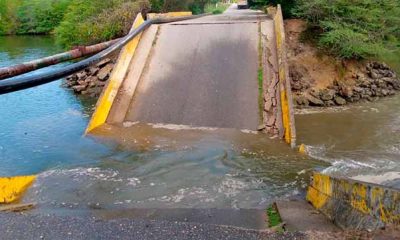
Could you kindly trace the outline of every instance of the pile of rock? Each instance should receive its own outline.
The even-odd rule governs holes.
[[[336,81],[326,89],[320,90],[311,89],[303,85],[296,79],[292,80],[294,96],[294,102],[298,107],[315,106],[321,107],[340,106],[350,103],[357,102],[361,100],[370,101],[374,101],[382,97],[394,95],[396,91],[400,91],[400,80],[392,69],[388,66],[386,64],[374,62],[370,62],[365,66],[365,71],[355,74],[354,75],[352,80],[347,82],[340,82]]]
[[[98,63],[97,64],[77,73],[70,76],[65,79],[65,86],[69,88],[73,89],[76,94],[88,95],[92,97],[98,97],[101,93],[103,88],[107,83],[115,63],[115,60],[107,58]]]

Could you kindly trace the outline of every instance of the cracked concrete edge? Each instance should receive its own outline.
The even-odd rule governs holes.
[[[262,55],[263,77],[263,87],[264,91],[263,96],[264,103],[263,114],[263,119],[265,127],[266,127],[265,131],[273,137],[283,138],[283,129],[281,109],[281,100],[279,96],[279,86],[278,69],[277,64],[278,66],[273,22],[271,21],[265,21],[261,23],[261,27]]]
[[[274,20],[274,27],[275,31],[276,45],[278,60],[278,67],[279,81],[282,115],[282,119],[284,130],[284,138],[287,143],[291,145],[292,149],[296,147],[296,133],[294,113],[293,107],[291,87],[289,72],[289,68],[287,60],[286,38],[285,33],[282,10],[281,9],[281,5],[278,5],[276,12],[273,18]]]

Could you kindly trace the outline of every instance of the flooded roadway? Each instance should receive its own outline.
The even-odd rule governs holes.
[[[277,198],[285,198],[301,194],[309,180],[310,171],[317,169],[337,175],[356,177],[366,180],[373,178],[359,175],[377,175],[388,174],[395,177],[400,171],[400,144],[399,123],[400,101],[399,97],[390,98],[374,103],[354,105],[346,109],[313,113],[306,111],[296,116],[299,142],[306,144],[312,157],[302,155],[290,149],[283,143],[249,131],[222,129],[193,129],[181,127],[126,123],[114,129],[112,136],[109,125],[97,130],[98,137],[82,137],[94,105],[94,100],[77,97],[71,91],[61,87],[61,80],[53,83],[21,92],[0,96],[0,174],[4,176],[27,174],[39,174],[38,180],[25,197],[24,202],[37,202],[41,209],[76,210],[142,208],[231,208],[262,209]],[[49,38],[14,37],[0,39],[0,67],[49,55],[59,51]],[[398,180],[388,181],[381,182],[399,188]]]

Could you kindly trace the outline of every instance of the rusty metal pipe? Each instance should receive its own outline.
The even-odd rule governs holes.
[[[113,40],[89,46],[81,46],[67,52],[61,53],[51,56],[19,64],[13,66],[0,68],[0,80],[16,76],[36,70],[53,65],[63,62],[76,59],[83,57],[89,56],[97,53],[111,46],[119,41],[120,39]]]
[[[146,21],[133,31],[126,36],[122,38],[116,43],[112,45],[106,49],[90,57],[79,62],[71,64],[66,66],[61,69],[52,69],[47,72],[35,75],[21,76],[13,78],[8,78],[0,82],[0,95],[34,87],[54,81],[58,80],[65,77],[82,70],[90,66],[99,62],[119,50],[128,43],[134,38],[153,24],[160,24],[193,19],[209,15],[211,14],[203,14],[199,15],[184,17],[164,18],[152,19]]]

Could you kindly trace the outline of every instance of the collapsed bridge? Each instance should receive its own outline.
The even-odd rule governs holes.
[[[100,99],[88,128],[87,133],[104,124],[120,124],[126,122],[136,122],[174,124],[204,127],[230,128],[252,130],[263,130],[270,134],[282,138],[295,147],[295,130],[290,95],[290,82],[286,80],[287,72],[282,44],[284,40],[282,16],[274,20],[262,12],[247,10],[240,11],[232,7],[222,15],[209,16],[164,24],[154,24],[130,42],[122,51],[115,68],[110,77],[110,82]],[[144,21],[140,14],[135,21],[136,26]],[[276,34],[283,35],[276,38]]]
[[[69,65],[61,72],[50,73],[37,80],[32,77],[0,81],[0,92],[4,93],[34,86],[54,80],[82,69],[124,46],[122,50],[109,82],[101,96],[86,132],[91,134],[97,128],[106,124],[117,125],[129,122],[159,123],[208,127],[259,130],[283,139],[294,148],[296,138],[287,65],[286,66],[285,38],[280,8],[269,16],[261,12],[247,10],[239,11],[231,7],[226,13],[216,16],[187,17],[192,13],[175,13],[167,14],[167,20],[159,20],[157,16],[149,15],[146,22],[140,14],[136,19],[130,37],[124,38],[101,53],[76,64]],[[342,195],[350,196],[342,205],[358,214],[360,209],[365,212],[358,217],[373,216],[379,225],[383,222],[398,222],[398,195],[380,187],[356,184],[350,185],[338,183],[333,179],[316,175],[314,185],[310,188],[309,199],[317,208],[327,211],[331,215],[336,216],[331,207],[343,198],[333,198]],[[17,193],[24,190],[35,179],[31,177],[22,182],[18,189],[8,189],[13,194],[11,200],[17,199]],[[394,199],[388,207],[382,206],[385,199]]]

